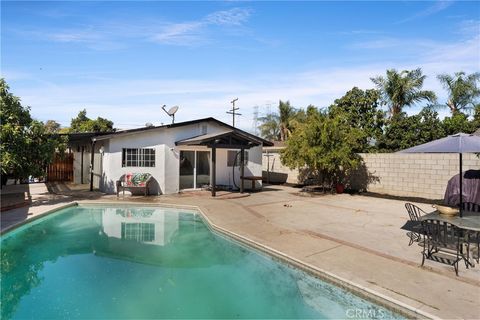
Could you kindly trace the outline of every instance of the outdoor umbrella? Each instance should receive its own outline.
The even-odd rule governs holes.
[[[480,136],[476,136],[472,134],[459,133],[452,135],[446,137],[400,151],[398,153],[459,153],[460,182],[459,184],[460,204],[460,216],[462,216],[462,175],[462,153],[480,153]]]

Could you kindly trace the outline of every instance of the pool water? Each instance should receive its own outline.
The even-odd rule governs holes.
[[[1,242],[1,319],[118,318],[374,318],[399,318],[395,314],[334,286],[213,233],[195,212],[168,208],[157,208],[80,206],[67,208],[23,226],[3,236]]]

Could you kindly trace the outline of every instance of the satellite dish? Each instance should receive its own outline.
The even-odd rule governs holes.
[[[172,107],[167,111],[165,107],[167,106],[165,105],[163,105],[162,108],[172,119],[172,124],[174,123],[175,119],[175,114],[178,110],[179,108],[178,106],[174,106]]]
[[[173,106],[175,107],[170,108],[167,113],[172,116],[173,115],[177,112],[179,108],[178,106]]]
[[[149,122],[148,121],[145,125],[145,127],[153,127],[153,124]]]

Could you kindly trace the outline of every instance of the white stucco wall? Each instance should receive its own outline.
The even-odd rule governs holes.
[[[108,193],[115,193],[115,181],[125,174],[131,172],[151,173],[154,179],[149,188],[150,194],[170,194],[179,192],[179,156],[181,150],[211,150],[204,147],[175,146],[175,142],[184,139],[193,137],[202,134],[202,126],[207,122],[171,128],[160,128],[118,136],[97,143],[98,147],[103,142],[105,151],[101,159],[102,174],[98,174],[103,178],[99,189]],[[155,167],[122,167],[122,148],[155,148]],[[232,168],[227,166],[227,149],[217,149],[217,162],[216,166],[217,184],[222,185],[232,185]],[[245,169],[245,175],[262,176],[262,147],[250,148],[248,165]],[[214,122],[208,122],[207,133],[223,132],[226,128]],[[239,183],[239,169],[237,167],[234,174],[238,185]],[[93,171],[97,172],[98,165]],[[244,186],[249,187],[248,181]]]

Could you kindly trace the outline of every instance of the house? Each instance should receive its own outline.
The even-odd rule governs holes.
[[[150,173],[153,179],[149,186],[149,194],[172,194],[184,190],[199,189],[206,186],[212,186],[237,189],[243,189],[242,177],[262,176],[262,146],[272,146],[273,143],[210,117],[186,122],[119,131],[108,134],[79,134],[71,136],[70,146],[74,155],[74,183],[90,183],[91,190],[95,188],[107,193],[115,193],[116,181],[127,173]],[[215,195],[216,188],[212,188],[212,195]],[[254,181],[260,187],[261,181]]]

